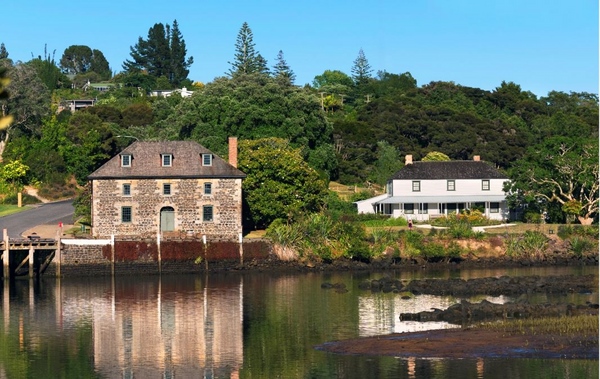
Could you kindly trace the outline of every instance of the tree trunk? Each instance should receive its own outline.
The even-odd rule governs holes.
[[[582,225],[591,225],[593,221],[593,218],[588,217],[578,216],[578,219]]]

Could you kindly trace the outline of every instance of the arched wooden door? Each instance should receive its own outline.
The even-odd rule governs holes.
[[[174,208],[170,207],[163,207],[160,211],[160,228],[161,232],[167,232],[174,231],[175,215]]]

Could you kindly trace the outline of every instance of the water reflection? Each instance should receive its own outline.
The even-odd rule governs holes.
[[[413,313],[435,308],[444,309],[461,300],[450,296],[441,297],[426,295],[405,299],[394,293],[374,293],[358,289],[360,282],[392,273],[327,273],[291,274],[253,273],[245,275],[229,274],[205,276],[119,277],[115,279],[23,280],[2,284],[0,345],[0,378],[51,377],[76,378],[177,378],[200,377],[223,378],[273,378],[277,377],[346,378],[446,378],[489,379],[508,377],[544,378],[576,368],[581,374],[571,376],[583,378],[597,373],[597,363],[538,360],[482,359],[442,360],[407,358],[338,356],[313,349],[327,341],[453,326],[443,323],[400,322],[399,313]],[[321,283],[345,283],[348,293],[321,289]],[[392,274],[403,280],[416,276],[431,277],[435,274],[398,272]],[[504,302],[512,299],[480,296],[466,300]],[[499,375],[509,367],[512,375]],[[462,276],[476,275],[472,273],[458,273]],[[458,274],[445,272],[442,277]]]
[[[30,301],[26,304],[10,301],[9,286],[5,286],[3,300],[4,330],[8,331],[16,318],[18,324],[20,345],[35,346],[35,341],[54,328],[48,324],[53,323],[57,332],[75,331],[86,323],[91,326],[93,338],[93,360],[95,369],[102,377],[153,378],[176,377],[239,377],[238,372],[243,363],[242,307],[243,289],[242,277],[236,279],[211,283],[207,278],[182,281],[167,278],[130,282],[118,279],[84,286],[78,285],[61,285],[59,281],[54,288],[55,315],[49,314],[50,308],[44,307],[45,319],[37,318],[35,301]],[[20,292],[11,297],[23,299]],[[24,334],[24,324],[31,328]],[[41,322],[32,323],[30,318],[34,318]]]

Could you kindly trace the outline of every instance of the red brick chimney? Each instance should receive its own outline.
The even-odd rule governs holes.
[[[229,144],[228,155],[229,159],[228,160],[230,165],[237,168],[237,151],[238,153],[237,145],[237,137],[229,137],[229,141],[228,139]]]
[[[475,155],[474,157],[473,155],[473,160],[476,161],[480,161],[480,157],[479,155]]]

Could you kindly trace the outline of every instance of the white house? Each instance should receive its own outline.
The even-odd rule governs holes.
[[[474,156],[473,161],[444,161],[412,162],[412,155],[406,155],[405,165],[388,181],[386,194],[362,201],[356,202],[359,213],[377,213],[419,221],[423,221],[468,209],[480,209],[489,219],[504,220],[508,218],[508,210],[505,193],[503,189],[504,183],[509,180],[507,176],[491,165],[481,160],[479,156]]]
[[[159,97],[169,97],[175,94],[180,94],[182,98],[186,98],[191,97],[194,92],[189,90],[185,87],[184,87],[180,89],[168,90],[155,90],[150,92],[150,96]]]

